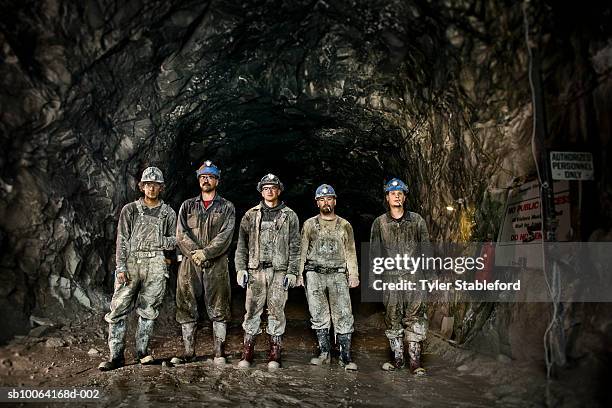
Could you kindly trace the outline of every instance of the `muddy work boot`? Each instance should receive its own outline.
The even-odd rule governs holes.
[[[319,356],[315,357],[310,360],[310,364],[317,365],[330,364],[330,349],[331,349],[329,333],[329,329],[320,329],[316,331],[320,352]]]
[[[352,361],[351,356],[351,332],[346,334],[337,334],[337,340],[339,345],[340,353],[340,358],[339,363],[345,370],[349,370],[353,371],[358,369],[357,365]]]
[[[389,362],[385,362],[382,367],[383,370],[388,371],[393,371],[404,367],[404,354],[402,338],[395,338],[389,339],[391,350],[393,354],[393,361]]]
[[[98,367],[100,371],[108,371],[123,367],[125,363],[124,358],[124,340],[126,329],[126,323],[124,319],[118,322],[109,324],[109,333],[108,342],[110,353],[110,360],[102,362]]]
[[[255,342],[256,336],[245,333],[243,343],[244,348],[241,361],[237,364],[239,368],[249,368],[253,361],[254,357],[254,352]]]
[[[270,348],[268,361],[268,369],[275,369],[280,368],[281,362],[282,337],[283,336],[278,336],[270,335]]]
[[[139,317],[138,326],[136,333],[136,352],[137,360],[144,365],[151,364],[155,361],[149,352],[148,347],[149,342],[153,329],[154,324],[154,320],[146,319]]]
[[[412,374],[419,376],[425,375],[426,371],[421,365],[421,360],[422,346],[421,342],[408,342],[409,364],[410,370]]]
[[[182,330],[182,334],[185,351],[182,357],[176,357],[172,358],[170,362],[174,365],[195,361],[195,350],[196,328],[196,323],[194,322],[192,323],[185,323],[181,325]]]
[[[226,330],[227,328],[226,323],[220,322],[213,322],[213,338],[214,360],[214,364],[222,366],[226,364],[226,359],[224,355],[224,349],[226,337]]]

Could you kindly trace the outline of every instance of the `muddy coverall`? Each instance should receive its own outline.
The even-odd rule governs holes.
[[[429,234],[424,220],[418,213],[406,211],[403,217],[398,220],[393,219],[388,212],[375,219],[372,226],[370,240],[372,256],[394,257],[398,254],[417,257],[421,256],[421,249],[429,244]],[[405,335],[406,342],[420,342],[425,340],[428,324],[424,304],[420,299],[420,293],[409,291],[398,291],[386,290],[383,294],[383,301],[385,308],[386,337],[391,341]],[[414,280],[416,275],[410,275],[403,271],[385,271],[383,278],[389,281],[395,281],[399,279]]]
[[[156,319],[164,296],[168,272],[163,250],[174,250],[176,243],[174,234],[176,227],[176,214],[173,209],[162,201],[160,205],[154,208],[148,208],[144,203],[142,198],[124,206],[120,214],[116,243],[116,272],[125,272],[129,280],[126,285],[115,284],[115,290],[112,299],[110,312],[105,315],[105,320],[109,323],[117,323],[125,318],[135,304],[137,314],[142,318],[150,320]]]
[[[185,201],[180,207],[176,231],[177,243],[183,256],[178,273],[176,300],[176,319],[179,324],[196,323],[201,313],[198,309],[198,301],[203,297],[208,316],[214,322],[225,323],[230,320],[230,285],[227,253],[232,240],[235,223],[235,209],[233,204],[217,194],[210,206],[206,209],[200,195]],[[191,252],[198,249],[203,249],[205,256],[202,266],[198,266],[193,262]],[[225,342],[225,332],[221,339]]]
[[[267,306],[268,316],[267,333],[272,336],[282,336],[285,330],[286,321],[284,310],[288,292],[284,289],[283,282],[286,274],[297,275],[299,263],[299,221],[295,212],[282,203],[271,209],[261,203],[248,210],[241,220],[235,260],[236,271],[248,270],[249,279],[247,287],[245,304],[246,312],[243,324],[245,334],[255,336],[261,332],[260,326],[262,310]]]
[[[311,316],[312,330],[329,329],[332,320],[336,335],[352,333],[354,320],[352,313],[348,282],[349,276],[358,278],[357,260],[353,230],[349,222],[338,216],[333,220],[324,220],[318,215],[309,219],[304,223],[301,236],[301,252],[300,273],[305,272],[307,300]]]

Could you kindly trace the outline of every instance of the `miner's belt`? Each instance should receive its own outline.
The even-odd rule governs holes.
[[[154,257],[163,255],[163,251],[140,251],[130,254],[136,258],[152,258]]]
[[[268,261],[264,262],[260,262],[259,265],[259,269],[264,269],[271,268],[273,265],[271,261]]]
[[[323,274],[341,273],[345,273],[346,272],[346,268],[342,267],[324,267],[319,266],[315,267],[315,272]]]

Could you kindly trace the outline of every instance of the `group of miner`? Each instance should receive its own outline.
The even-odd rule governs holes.
[[[135,336],[137,361],[148,365],[155,361],[149,350],[149,342],[169,278],[167,252],[180,250],[176,295],[176,320],[181,325],[184,353],[171,359],[170,363],[175,366],[196,360],[197,325],[203,305],[212,324],[214,359],[216,365],[225,365],[224,349],[230,313],[231,291],[228,256],[235,226],[235,206],[217,193],[222,171],[210,161],[206,161],[196,172],[201,193],[183,202],[178,214],[159,197],[165,185],[161,169],[152,166],[144,170],[138,187],[145,196],[122,207],[117,230],[115,285],[109,312],[104,317],[109,326],[110,359],[98,365],[103,372],[124,366],[126,317],[134,307],[139,317]],[[280,368],[283,337],[286,327],[285,306],[288,296],[288,288],[304,286],[313,329],[318,339],[319,355],[309,360],[312,365],[330,364],[332,341],[330,331],[333,322],[334,338],[339,348],[339,364],[347,370],[358,370],[351,357],[351,341],[354,325],[349,289],[360,285],[354,236],[351,224],[335,213],[337,195],[331,185],[323,184],[316,189],[315,199],[319,214],[305,221],[300,234],[298,215],[279,199],[284,187],[277,176],[267,173],[256,186],[263,199],[241,218],[234,261],[237,283],[246,290],[243,351],[238,367],[249,368],[253,362],[256,339],[261,333],[261,317],[265,307],[267,311],[266,331],[269,336],[268,369]],[[427,331],[427,317],[422,303],[404,292],[386,291],[384,297],[386,332],[393,357],[381,367],[388,372],[405,367],[404,353],[407,348],[409,370],[417,376],[426,373],[421,364],[422,343]],[[371,243],[381,250],[391,252],[399,249],[411,255],[416,243],[429,242],[427,227],[419,214],[405,209],[407,187],[400,179],[391,179],[384,187],[388,211],[374,220],[371,230]]]

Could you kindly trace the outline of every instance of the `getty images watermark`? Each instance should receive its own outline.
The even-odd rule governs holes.
[[[563,243],[511,243],[471,242],[469,243],[409,244],[402,248],[382,247],[368,243],[362,244],[361,251],[362,258],[361,285],[362,302],[377,302],[388,296],[400,295],[431,302],[452,300],[485,302],[549,302],[553,293],[565,302],[612,302],[612,282],[608,273],[608,265],[612,265],[612,243],[583,243],[579,242]],[[548,261],[544,268],[544,257]]]

